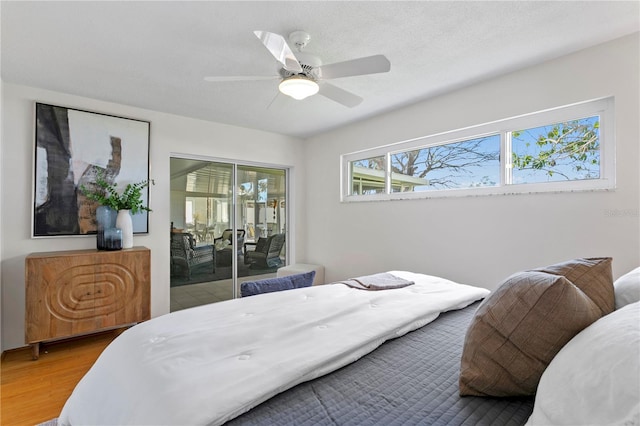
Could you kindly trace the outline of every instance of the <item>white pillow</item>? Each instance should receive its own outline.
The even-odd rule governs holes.
[[[618,309],[628,304],[640,301],[640,266],[617,279],[614,283],[615,301],[615,308]]]
[[[640,425],[640,302],[635,302],[603,317],[583,330],[564,346],[551,362],[543,374],[539,383],[533,411],[526,425]]]

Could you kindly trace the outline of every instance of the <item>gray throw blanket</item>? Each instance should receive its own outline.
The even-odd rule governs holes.
[[[354,288],[365,290],[376,290],[395,289],[404,287],[415,284],[413,282],[393,275],[389,273],[380,273],[372,275],[363,276],[339,282]]]

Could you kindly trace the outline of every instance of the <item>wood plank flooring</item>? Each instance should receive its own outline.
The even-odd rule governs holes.
[[[0,373],[1,378],[0,393],[0,425],[5,426],[32,426],[58,417],[66,400],[72,392],[78,382],[93,364],[104,349],[122,330],[115,330],[65,341],[43,344],[40,353],[40,359],[32,361],[30,348],[8,351],[2,354]]]

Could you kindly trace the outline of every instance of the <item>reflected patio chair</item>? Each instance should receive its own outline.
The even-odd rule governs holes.
[[[280,234],[275,234],[266,238],[260,237],[257,242],[253,243],[248,242],[244,244],[244,264],[265,268],[270,268],[280,266],[283,264],[280,254],[284,246],[285,240],[285,233]]]
[[[190,280],[192,272],[196,270],[211,273],[215,273],[216,269],[216,252],[213,245],[208,245],[196,246],[194,236],[190,233],[171,232],[171,265],[170,267],[172,276],[182,276]]]

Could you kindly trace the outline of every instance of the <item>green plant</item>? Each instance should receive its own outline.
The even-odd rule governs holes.
[[[93,200],[105,206],[108,206],[116,210],[130,210],[131,214],[136,214],[145,211],[152,211],[148,207],[143,205],[142,200],[142,189],[146,187],[150,184],[155,184],[154,180],[145,180],[137,183],[127,184],[124,190],[120,195],[117,190],[117,183],[112,184],[106,181],[102,173],[98,173],[96,177],[95,184],[97,188],[93,191],[82,185],[80,186],[80,190],[88,199]]]

